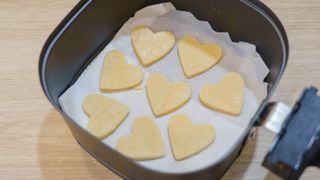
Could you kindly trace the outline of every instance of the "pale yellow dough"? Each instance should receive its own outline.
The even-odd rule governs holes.
[[[148,160],[157,159],[163,157],[165,154],[164,146],[160,132],[154,121],[150,117],[141,116],[134,120],[131,134],[121,137],[118,142],[116,147],[119,152],[126,156],[135,160]]]
[[[112,50],[106,55],[101,75],[100,84],[100,89],[106,91],[116,91],[129,89],[138,85],[142,82],[143,78],[143,74],[141,70],[136,66],[131,64],[127,64],[125,56],[121,51],[117,50]]]
[[[168,128],[171,147],[175,160],[183,160],[192,156],[200,152],[206,148],[214,141],[215,137],[215,130],[211,125],[207,124],[194,124],[189,120],[187,116],[180,114],[172,116],[173,117],[169,121]]]
[[[234,72],[232,72],[227,74],[219,84],[207,84],[202,87],[199,94],[200,101],[206,106],[214,110],[231,115],[236,116],[240,115],[241,110],[243,105],[244,97],[244,81],[241,75],[238,74]]]
[[[163,58],[166,54],[168,54],[173,47],[175,42],[175,38],[171,32],[163,31],[155,33],[154,33],[147,27],[142,26],[133,30],[132,35],[132,42],[135,52],[143,66],[148,66],[158,61]]]
[[[212,67],[219,62],[222,56],[222,49],[216,44],[212,43],[204,44],[200,44],[198,40],[195,37],[191,36],[185,36],[178,44],[178,51],[180,62],[183,68],[184,73],[187,78],[191,78],[200,74],[208,70]]]
[[[188,83],[182,82],[169,82],[166,77],[160,74],[152,74],[148,79],[147,81],[146,88],[147,95],[153,112],[156,116],[161,116],[172,112],[176,110],[182,106],[186,103],[187,103],[191,96],[191,92],[192,92],[191,88]]]
[[[83,105],[84,110],[90,118],[87,127],[88,131],[93,135],[101,139],[105,138],[114,132],[114,131],[121,123],[127,116],[129,112],[127,107],[119,102],[109,97],[97,94],[92,94],[87,96],[84,100]]]

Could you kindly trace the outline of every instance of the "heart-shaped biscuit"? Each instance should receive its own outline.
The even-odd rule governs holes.
[[[142,26],[133,30],[132,35],[132,42],[135,52],[143,66],[148,66],[158,61],[163,58],[166,54],[168,54],[173,47],[175,42],[175,38],[171,32],[163,31],[155,33],[152,32],[149,28]]]
[[[213,43],[204,44],[200,44],[198,40],[192,36],[185,36],[178,44],[178,51],[180,62],[183,68],[184,73],[187,78],[191,78],[200,74],[208,70],[216,64],[218,63],[222,56],[222,48],[217,45]]]
[[[243,105],[244,97],[244,81],[241,75],[238,74],[234,72],[232,72],[227,74],[219,84],[207,84],[202,87],[199,94],[200,101],[206,106],[214,110],[231,115],[237,116],[240,115],[241,110]]]
[[[176,110],[186,103],[187,103],[191,96],[191,88],[187,83],[183,82],[169,82],[166,77],[160,74],[152,74],[148,79],[146,84],[146,88],[147,94],[153,113],[157,116],[161,116],[167,114]]]
[[[90,119],[88,123],[87,128],[90,133],[98,138],[102,139],[108,136],[114,132],[114,131],[121,123],[127,116],[129,112],[127,107],[119,102],[109,97],[97,94],[92,94],[87,96],[84,100],[83,104],[83,108],[86,113]]]
[[[163,157],[165,153],[164,147],[161,135],[159,129],[151,118],[142,116],[136,119],[133,123],[132,129],[132,133],[129,135],[121,137],[118,141],[116,149],[124,155],[135,160],[148,160],[157,159]]]
[[[215,138],[215,132],[214,128],[210,125],[206,124],[194,124],[189,120],[187,116],[179,114],[173,116],[169,121],[168,127],[169,135],[170,142],[174,157],[177,161],[182,160],[194,155],[202,151],[212,143]]]
[[[124,90],[129,89],[138,85],[142,82],[143,78],[143,74],[141,70],[136,66],[131,64],[127,64],[125,56],[121,51],[117,50],[113,50],[108,53],[105,57],[104,63],[101,75],[100,84],[100,89],[106,91],[113,91]]]

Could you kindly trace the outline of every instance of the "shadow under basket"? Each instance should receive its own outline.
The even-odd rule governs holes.
[[[50,36],[44,46],[41,55],[39,65],[39,71],[40,79],[44,92],[49,100],[58,111],[63,114],[66,122],[75,138],[84,149],[104,165],[116,173],[124,178],[131,179],[220,179],[238,156],[249,134],[251,129],[259,119],[262,111],[267,104],[269,99],[277,84],[286,66],[288,55],[288,43],[285,31],[280,22],[270,9],[260,2],[256,0],[176,0],[169,1],[150,0],[81,0],[58,26]],[[180,174],[173,174],[154,171],[144,168],[133,161],[123,156],[100,141],[91,135],[77,124],[66,114],[62,111],[58,102],[59,96],[72,85],[86,67],[95,57],[112,39],[115,34],[124,23],[137,11],[146,6],[164,2],[170,2],[179,10],[191,12],[194,16],[200,20],[208,21],[216,31],[229,33],[233,41],[244,41],[256,45],[257,50],[270,70],[269,74],[265,80],[268,84],[268,94],[251,120],[250,124],[246,130],[244,135],[229,155],[220,162],[197,171]]]

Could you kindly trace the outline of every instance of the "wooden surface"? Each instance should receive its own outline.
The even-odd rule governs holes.
[[[118,177],[93,159],[76,143],[62,118],[52,107],[46,99],[40,87],[38,76],[38,59],[41,48],[49,34],[78,1],[76,0],[0,0],[0,129],[0,179],[117,179]],[[304,87],[311,85],[320,88],[320,0],[262,0],[279,16],[287,31],[290,43],[290,56],[288,66],[273,99],[285,101],[290,104],[294,102]],[[224,179],[276,179],[276,177],[260,166],[262,160],[274,136],[261,128],[256,138],[250,140],[243,152],[227,173]],[[320,179],[320,171],[315,168],[309,168],[303,175],[302,179]]]

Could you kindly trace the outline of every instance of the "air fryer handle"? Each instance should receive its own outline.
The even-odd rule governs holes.
[[[261,122],[260,124],[273,131],[277,134],[262,164],[265,167],[282,178],[285,179],[298,179],[307,166],[316,166],[320,167],[320,98],[317,94],[317,88],[312,87],[304,90],[304,91],[292,109],[281,103],[272,103],[266,108],[262,114]]]

